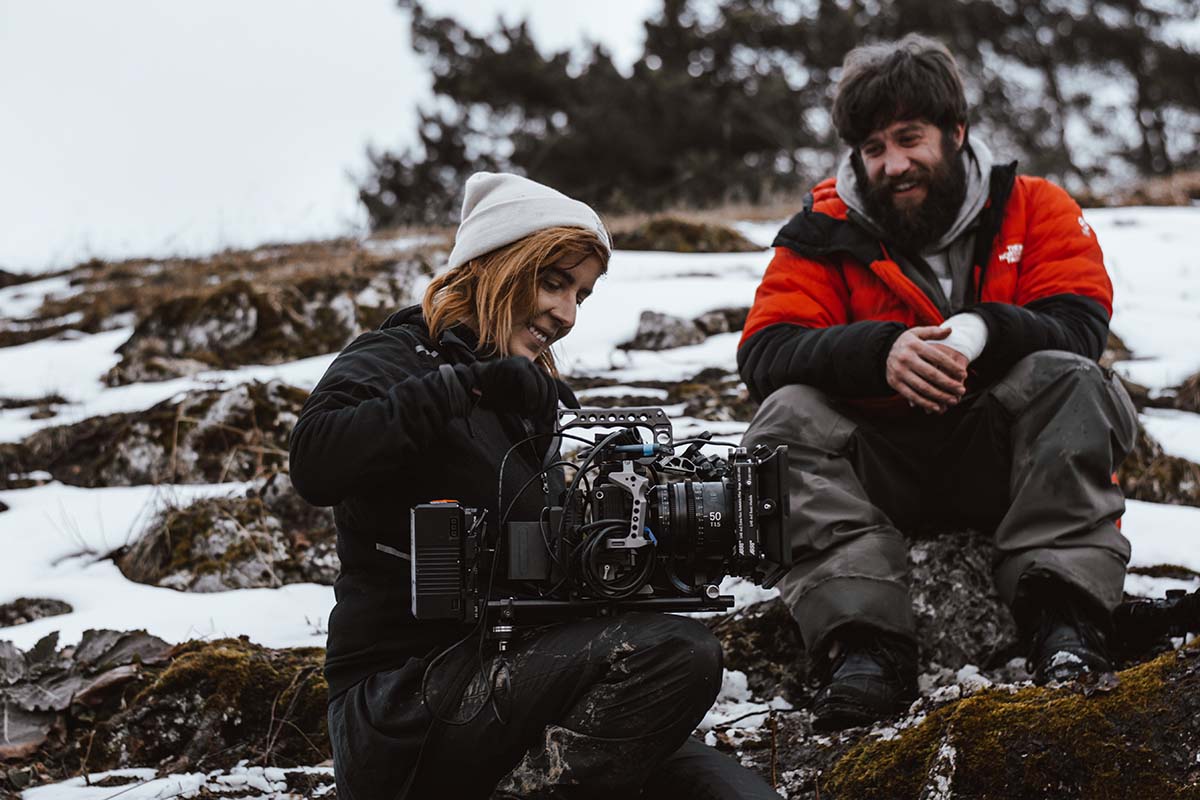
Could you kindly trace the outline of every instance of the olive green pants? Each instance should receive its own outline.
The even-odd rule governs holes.
[[[865,624],[912,638],[915,633],[907,580],[907,544],[900,532],[958,526],[995,531],[994,579],[1002,599],[1012,605],[1022,576],[1045,576],[1064,581],[1109,611],[1119,603],[1131,546],[1116,526],[1125,502],[1111,475],[1134,444],[1137,413],[1118,379],[1088,359],[1062,351],[1040,351],[1021,360],[999,381],[942,415],[915,413],[892,419],[864,415],[805,385],[790,385],[770,394],[753,420],[743,441],[749,446],[787,444],[791,502],[790,531],[795,565],[780,585],[810,651],[820,652],[830,632],[847,623]]]

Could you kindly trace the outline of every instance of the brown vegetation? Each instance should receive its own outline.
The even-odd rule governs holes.
[[[1118,479],[1126,497],[1151,502],[1200,506],[1200,465],[1183,458],[1166,454],[1160,444],[1151,437],[1139,423],[1137,436],[1133,450],[1118,469]]]
[[[226,390],[195,390],[178,399],[164,401],[143,412],[129,412],[89,418],[74,424],[44,428],[19,443],[0,443],[0,486],[15,488],[25,473],[40,470],[67,484],[86,487],[172,483],[212,483],[252,479],[287,465],[287,438],[308,393],[278,381],[244,383]]]
[[[187,505],[171,505],[159,513],[132,544],[117,556],[116,563],[124,575],[132,581],[196,592],[219,591],[242,588],[275,587],[291,583],[311,582],[332,585],[337,575],[336,534],[331,510],[308,505],[296,494],[286,473],[276,473],[258,481],[241,496],[204,498]]]
[[[60,297],[50,296],[32,318],[0,330],[0,346],[11,346],[53,336],[69,328],[91,333],[141,321],[165,304],[185,298],[183,306],[192,306],[222,292],[230,285],[240,282],[251,285],[258,294],[293,293],[316,281],[348,288],[351,283],[367,283],[371,278],[390,269],[401,257],[419,262],[428,273],[440,265],[443,241],[400,250],[381,239],[362,241],[346,238],[323,241],[261,246],[250,250],[229,250],[204,258],[131,259],[111,262],[93,259],[65,271],[75,292]],[[67,325],[61,322],[62,318],[76,319]]]
[[[613,248],[621,250],[658,251],[681,253],[761,252],[763,248],[751,242],[742,235],[723,223],[690,221],[672,216],[656,216],[634,226],[612,230]]]

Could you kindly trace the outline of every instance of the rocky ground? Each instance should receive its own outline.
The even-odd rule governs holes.
[[[763,599],[708,622],[724,644],[731,683],[724,701],[744,702],[753,720],[722,720],[705,732],[706,740],[754,767],[792,798],[827,798],[1200,797],[1200,649],[1157,641],[1128,650],[1115,682],[1041,689],[1028,683],[1011,618],[991,587],[988,537],[959,530],[912,541],[913,608],[919,623],[922,696],[902,718],[868,729],[820,735],[811,729],[806,656],[791,618],[779,599]],[[62,647],[50,636],[26,652],[0,641],[0,703],[5,711],[0,751],[0,795],[89,773],[137,767],[154,771],[106,778],[108,787],[128,786],[157,774],[204,773],[220,784],[332,798],[328,771],[305,769],[328,759],[321,650],[264,648],[241,638],[170,645],[139,631],[89,631],[78,644]],[[0,488],[17,489],[52,480],[83,487],[245,482],[238,494],[169,505],[151,517],[129,543],[106,555],[128,579],[190,593],[277,587],[291,583],[331,584],[338,571],[331,514],[300,502],[286,476],[286,441],[305,394],[287,383],[250,381],[230,387],[186,391],[141,412],[111,414],[44,428],[18,442],[0,445]],[[406,301],[437,258],[422,250],[394,252],[352,241],[223,254],[208,260],[84,265],[61,276],[81,291],[0,326],[0,347],[60,335],[67,327],[87,332],[132,327],[109,384],[165,380],[216,368],[294,360],[334,350]],[[592,405],[681,405],[684,417],[709,422],[748,422],[755,409],[732,369],[707,368],[680,382],[576,375],[572,384]],[[1128,497],[1200,507],[1200,465],[1171,455],[1144,430],[1118,477]],[[742,328],[747,308],[729,307],[687,319],[647,310],[627,350],[656,351],[689,346]],[[72,611],[53,597],[24,597],[0,606],[0,640],[3,628]],[[1200,374],[1161,395],[1130,385],[1139,405],[1200,411]],[[65,401],[51,396],[0,401],[53,417]],[[1143,572],[1191,580],[1200,574],[1166,563]],[[707,231],[692,249],[715,248],[722,237]],[[1128,349],[1114,337],[1106,359],[1128,358]]]

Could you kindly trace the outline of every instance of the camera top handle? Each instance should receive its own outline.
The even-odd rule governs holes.
[[[576,409],[562,409],[558,411],[557,429],[558,433],[573,428],[592,428],[597,427],[634,429],[639,428],[650,428],[653,432],[653,443],[661,448],[659,452],[671,452],[674,446],[673,431],[670,420],[662,409],[657,407],[631,407],[616,409],[593,407],[585,407]],[[647,451],[646,456],[653,455]]]

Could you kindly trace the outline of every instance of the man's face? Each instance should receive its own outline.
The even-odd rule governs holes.
[[[966,132],[962,124],[947,132],[924,120],[900,120],[871,133],[858,148],[857,168],[868,212],[896,242],[913,250],[919,250],[934,241],[949,228],[957,214],[965,192],[965,172],[958,154]]]

